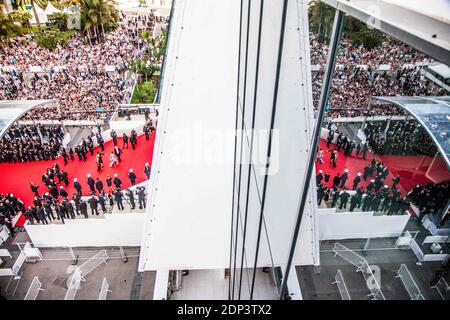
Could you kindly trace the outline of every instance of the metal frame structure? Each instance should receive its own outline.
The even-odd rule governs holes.
[[[393,104],[400,107],[409,115],[415,118],[422,126],[426,131],[435,144],[437,148],[441,154],[446,163],[447,166],[450,170],[450,159],[448,154],[444,148],[445,148],[436,138],[435,134],[433,134],[432,130],[424,121],[423,116],[442,116],[442,119],[444,120],[446,116],[450,111],[450,96],[436,97],[407,97],[408,102],[401,102],[404,100],[403,97],[384,97],[372,97],[372,102],[376,102]],[[422,115],[414,112],[413,108],[407,107],[410,105],[429,105],[430,110],[431,110],[435,110],[439,108],[439,112],[434,113],[432,111],[428,114]],[[448,109],[446,114],[445,109]],[[446,120],[450,123],[450,120]]]
[[[448,29],[448,22],[433,15],[422,12],[413,6],[401,4],[399,1],[367,0],[321,0],[325,3],[340,11],[357,19],[407,44],[450,66],[450,45]],[[444,6],[445,0],[428,4],[429,11],[431,7],[436,6],[436,10],[439,11],[437,4]],[[446,12],[438,12],[442,15]]]
[[[15,115],[1,131],[0,134],[0,138],[2,138],[12,125],[18,121],[22,116],[31,110],[37,107],[43,106],[56,101],[54,98],[49,100],[4,100],[0,101],[0,109],[23,109],[19,113]],[[22,105],[28,105],[25,107],[20,108],[21,104]]]

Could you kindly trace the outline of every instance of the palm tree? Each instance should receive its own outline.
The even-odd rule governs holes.
[[[82,19],[84,23],[84,29],[88,36],[91,29],[98,41],[101,34],[103,38],[105,34],[105,26],[107,23],[117,21],[118,17],[117,12],[112,1],[110,0],[82,0],[81,5],[81,9]],[[101,33],[100,32],[99,28],[101,29]]]
[[[309,15],[311,31],[318,35],[318,40],[321,42],[327,41],[329,38],[332,24],[334,16],[334,11],[331,7],[318,0],[312,0],[309,4]]]
[[[34,0],[16,0],[16,3],[17,7],[23,7],[24,5],[31,4],[32,6],[33,11],[36,21],[38,25],[39,26],[40,26],[40,22],[35,6],[36,5]]]
[[[7,13],[5,14],[9,13],[9,8],[7,4],[7,0],[0,0],[0,12]]]

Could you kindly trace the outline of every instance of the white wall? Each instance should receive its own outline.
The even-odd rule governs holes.
[[[237,58],[238,1],[223,1],[177,0],[172,19],[172,24],[163,82],[160,109],[152,165],[153,173],[150,180],[149,197],[147,208],[139,271],[166,269],[210,269],[221,268],[229,264],[229,250],[232,184],[233,155],[224,155],[222,163],[205,159],[212,146],[202,133],[211,132],[222,134],[221,141],[216,146],[220,147],[234,145],[234,129],[236,77],[235,62]]]
[[[135,129],[138,134],[142,133],[143,131],[143,127],[146,123],[144,119],[140,120],[132,119],[134,120],[122,120],[110,121],[110,129],[114,129],[118,134],[120,137],[125,131],[128,135],[130,133],[132,129]]]
[[[318,209],[319,213],[318,217],[319,221],[319,240],[334,240],[375,237],[394,237],[399,236],[406,226],[410,216],[408,215],[393,215],[373,216],[373,212],[358,212],[332,213],[327,209]]]
[[[25,228],[34,245],[38,247],[73,247],[88,246],[93,247],[97,246],[101,247],[106,246],[141,246],[142,228],[145,219],[145,215],[141,213],[127,213],[125,214],[108,214],[104,215],[104,219],[76,219],[74,220],[66,219],[64,224],[34,225],[26,224]]]

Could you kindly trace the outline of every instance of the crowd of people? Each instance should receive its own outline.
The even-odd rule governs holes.
[[[446,207],[450,198],[450,181],[444,181],[444,182],[433,184],[418,185],[410,191],[407,195],[408,199],[419,209],[420,213],[441,214]]]
[[[336,63],[344,65],[352,64],[378,66],[384,64],[390,64],[393,66],[399,66],[405,64],[412,64],[420,62],[430,62],[433,60],[424,54],[407,45],[385,35],[385,37],[380,45],[374,48],[368,49],[361,45],[357,45],[348,37],[345,36],[341,38],[339,50]],[[311,61],[312,65],[325,65],[328,52],[328,48],[327,44],[321,43],[315,34],[310,33]]]
[[[370,97],[375,96],[419,96],[430,95],[430,88],[429,83],[421,74],[421,67],[417,63],[428,63],[433,61],[425,55],[406,45],[386,37],[380,46],[369,50],[360,45],[354,44],[350,38],[344,37],[341,41],[336,63],[337,67],[332,80],[327,112],[327,116],[334,118],[345,117],[389,115],[404,115],[403,111],[398,106],[370,105]],[[312,33],[310,37],[311,51],[311,60],[313,65],[319,65],[320,71],[312,73],[312,84],[314,105],[317,106],[323,79],[323,66],[326,62],[326,57],[328,49],[326,45],[320,43]],[[380,70],[381,65],[389,65],[390,70]],[[442,89],[435,94],[442,95],[446,93]]]
[[[47,169],[43,174],[41,179],[43,184],[47,189],[43,191],[40,190],[40,185],[30,181],[30,189],[34,196],[33,204],[26,207],[23,202],[12,194],[5,195],[0,194],[0,225],[3,224],[7,226],[12,234],[15,234],[11,224],[13,217],[22,212],[25,218],[32,224],[38,223],[43,224],[48,224],[54,222],[60,222],[64,223],[64,219],[74,219],[81,215],[85,218],[89,218],[88,207],[92,216],[110,212],[115,204],[120,212],[125,209],[124,202],[128,203],[130,210],[135,210],[138,206],[140,210],[146,207],[146,194],[144,186],[138,186],[133,190],[130,188],[123,188],[123,182],[117,174],[114,174],[114,178],[107,176],[104,184],[98,176],[95,180],[90,173],[86,176],[86,183],[89,188],[89,198],[83,197],[82,185],[77,178],[73,178],[73,186],[75,190],[70,196],[66,189],[69,185],[69,178],[67,172],[60,168],[58,164],[54,163],[52,167]],[[133,169],[130,169],[128,175],[131,185],[135,186],[137,182],[137,177]],[[150,178],[151,169],[148,163],[146,163],[143,170],[147,178]]]
[[[55,125],[53,126],[21,126],[23,127],[13,126],[8,130],[0,141],[0,163],[5,163],[28,162],[40,160],[55,160],[59,155],[59,151],[62,146],[65,134],[64,129],[61,125]]]
[[[437,151],[435,144],[425,130],[416,120],[398,121],[386,121],[367,122],[365,126],[364,131],[367,140],[372,150],[377,154],[400,155],[416,155],[425,154],[433,157]]]
[[[101,212],[107,213],[112,206],[117,205],[118,210],[124,210],[123,202],[127,202],[133,211],[138,204],[140,209],[145,208],[145,187],[137,186],[134,191],[129,188],[125,189],[121,178],[116,174],[111,177],[107,175],[105,181],[101,180],[99,176],[95,178],[91,174],[87,174],[86,184],[90,190],[83,192],[82,184],[77,177],[73,178],[73,187],[76,191],[70,196],[66,189],[70,186],[69,174],[55,162],[52,167],[48,168],[41,176],[41,181],[44,187],[37,183],[30,181],[30,188],[34,196],[33,204],[26,208],[23,202],[12,194],[0,195],[0,225],[6,225],[13,234],[12,220],[19,212],[23,213],[26,219],[32,223],[40,223],[45,224],[57,220],[64,223],[64,219],[73,219],[80,214],[88,218],[87,207],[91,209],[92,215],[97,215]],[[79,161],[87,161],[88,156],[94,156],[94,136],[101,151],[95,153],[98,174],[104,167],[103,159],[104,143],[99,126],[73,148],[62,146],[62,140],[65,132],[61,126],[27,126],[25,127],[13,127],[4,139],[9,140],[14,139],[16,144],[31,145],[35,149],[40,150],[46,146],[48,141],[58,141],[59,145],[53,149],[51,154],[44,153],[44,158],[40,159],[40,153],[34,157],[16,160],[21,161],[46,160],[62,157],[65,165],[70,161],[76,161],[75,154]],[[110,167],[115,167],[119,165],[123,149],[135,149],[138,142],[138,133],[133,129],[128,136],[125,132],[122,136],[122,144],[119,145],[118,135],[112,128],[110,135],[114,145],[114,149],[110,154]],[[153,120],[149,119],[142,129],[147,142],[155,129]],[[137,173],[130,167],[127,176],[131,186],[135,186],[138,182]],[[149,163],[145,163],[143,172],[148,180],[152,171]],[[90,195],[88,200],[82,198],[86,193]]]
[[[69,185],[69,179],[67,173],[60,169],[56,163],[44,173],[42,177],[42,182],[49,190],[40,194],[40,186],[30,181],[30,188],[34,195],[33,205],[26,207],[21,207],[21,211],[27,220],[32,224],[38,223],[43,224],[48,224],[56,221],[64,223],[64,219],[74,219],[81,215],[85,218],[89,218],[88,207],[92,216],[97,216],[101,213],[105,214],[111,211],[113,206],[116,205],[119,211],[124,210],[124,200],[128,203],[131,210],[135,210],[137,205],[142,209],[146,207],[146,195],[144,186],[137,186],[134,191],[129,188],[124,189],[122,180],[115,173],[113,179],[108,175],[105,180],[106,186],[98,176],[95,180],[90,173],[86,176],[86,182],[90,190],[88,199],[83,198],[82,186],[80,182],[77,178],[73,178],[73,186],[75,190],[70,196],[66,189]],[[130,169],[128,176],[132,186],[135,186],[137,178],[133,169]],[[151,169],[147,162],[143,170],[148,179],[149,178]]]
[[[331,179],[331,173],[320,170],[316,176],[317,194],[318,205],[321,205],[322,201],[328,202],[330,207],[337,207],[339,203],[339,209],[344,209],[352,212],[357,208],[364,212],[368,211],[385,212],[389,215],[398,214],[404,214],[409,207],[409,202],[406,197],[402,196],[398,186],[400,180],[399,176],[392,178],[392,182],[386,181],[389,174],[389,169],[380,162],[373,159],[364,169],[362,173],[358,172],[351,182],[349,179],[349,170],[345,169],[342,173],[338,173]],[[368,183],[365,187],[361,186],[363,181]]]
[[[12,39],[8,45],[0,49],[0,100],[31,99],[56,99],[60,107],[60,112],[56,108],[42,112],[38,110],[33,111],[24,116],[23,120],[38,119],[94,120],[104,119],[112,114],[121,103],[127,103],[131,93],[133,81],[128,74],[127,69],[130,63],[144,54],[150,49],[145,45],[135,20],[145,20],[145,27],[151,32],[156,22],[162,19],[151,14],[142,17],[122,16],[122,22],[117,29],[106,34],[103,42],[89,44],[86,39],[79,34],[75,34],[71,37],[66,45],[59,46],[53,51],[38,46],[34,39],[34,35],[27,35]],[[39,67],[43,70],[37,72],[31,72],[29,67]],[[113,66],[114,70],[106,70],[105,66]]]

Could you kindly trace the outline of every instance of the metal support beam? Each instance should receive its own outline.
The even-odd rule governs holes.
[[[344,15],[342,11],[336,10],[330,43],[330,47],[328,55],[323,84],[320,97],[317,117],[308,162],[306,169],[306,173],[304,178],[302,192],[294,231],[285,272],[280,292],[280,300],[284,299],[287,287],[287,283],[292,262],[295,251],[301,223],[304,211],[313,170],[323,121],[325,113],[325,108],[328,99],[332,77],[334,73],[336,61],[336,57],[343,25]]]

